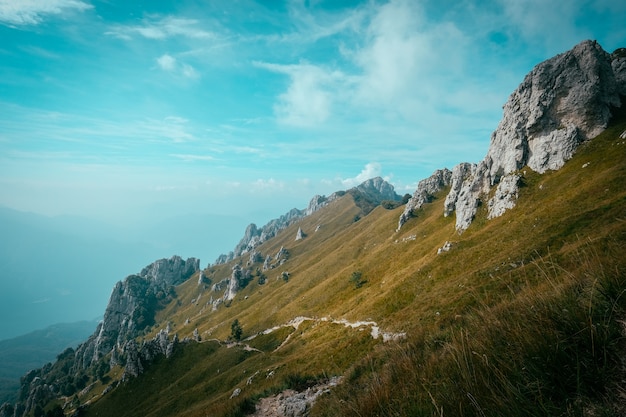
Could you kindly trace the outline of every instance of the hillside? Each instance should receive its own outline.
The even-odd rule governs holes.
[[[600,135],[584,138],[546,118],[540,124],[558,132],[541,131],[541,140],[573,138],[578,146],[566,157],[558,154],[558,169],[534,169],[518,161],[534,161],[539,157],[511,159],[511,170],[477,171],[460,179],[472,194],[471,223],[458,224],[459,197],[455,216],[446,216],[448,196],[455,190],[454,171],[435,187],[417,188],[409,214],[404,206],[382,204],[364,211],[358,193],[340,193],[326,205],[295,220],[230,260],[190,274],[189,268],[167,287],[156,272],[130,276],[116,287],[107,312],[117,315],[116,305],[125,306],[125,313],[115,316],[122,329],[114,343],[98,344],[113,334],[107,320],[81,348],[65,351],[54,365],[25,376],[18,407],[4,406],[2,416],[56,414],[96,416],[241,416],[245,415],[378,416],[542,416],[617,416],[626,413],[625,378],[626,260],[623,255],[626,244],[626,108],[605,107],[588,108],[587,119],[610,109],[610,118],[599,120]],[[515,191],[501,198],[504,178],[515,178]],[[493,198],[514,202],[493,216]],[[491,148],[482,166],[491,168],[500,163]],[[149,316],[138,298],[141,289],[152,302]],[[571,114],[546,109],[544,117],[570,118]],[[557,110],[568,95],[554,93]],[[172,258],[157,265],[179,265],[181,260]],[[572,62],[569,55],[561,55],[558,62]],[[504,148],[495,133],[494,146]],[[149,266],[144,271],[167,271]],[[587,42],[579,49],[598,46]],[[123,338],[133,330],[137,337]]]

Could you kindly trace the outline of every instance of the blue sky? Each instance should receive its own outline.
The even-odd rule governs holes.
[[[327,194],[378,175],[388,179],[400,194],[413,191],[417,182],[443,166],[450,168],[462,161],[477,162],[483,158],[507,97],[534,65],[587,39],[597,39],[608,52],[626,44],[626,2],[614,0],[525,1],[483,0],[314,1],[192,0],[173,1],[123,0],[0,0],[0,205],[47,215],[74,214],[121,224],[147,217],[165,217],[193,213],[246,216],[260,224],[294,207],[303,208],[314,194]]]

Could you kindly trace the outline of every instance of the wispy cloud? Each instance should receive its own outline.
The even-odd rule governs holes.
[[[574,42],[580,42],[580,29],[575,26],[580,13],[581,6],[577,2],[569,1],[552,3],[539,0],[515,1],[498,0],[504,10],[507,22],[507,28],[522,36],[525,40],[539,45],[543,44],[547,50],[554,51],[570,48]],[[548,27],[552,29],[548,31],[542,30]],[[614,2],[618,4],[623,2]]]
[[[249,192],[259,192],[278,191],[283,190],[286,186],[285,182],[277,180],[273,178],[267,179],[258,179],[252,183]]]
[[[306,63],[294,65],[282,65],[256,61],[253,65],[271,71],[288,75],[291,79],[287,91],[278,96],[278,101],[274,107],[275,115],[281,123],[297,126],[313,126],[326,121],[331,114],[334,100],[333,87],[341,80],[345,78],[340,71],[330,71],[320,67]]]
[[[172,73],[181,75],[186,78],[191,79],[198,79],[200,75],[195,68],[190,65],[186,63],[180,62],[175,58],[169,54],[165,54],[156,59],[159,67],[164,71]]]
[[[40,23],[49,15],[59,15],[73,11],[82,11],[93,8],[93,6],[80,0],[0,0],[0,23],[10,25],[36,25]]]
[[[194,135],[189,130],[189,121],[184,118],[176,116],[169,116],[162,119],[156,119],[148,118],[140,124],[147,133],[152,133],[155,139],[167,139],[176,143],[187,142],[195,139]]]
[[[205,30],[201,22],[195,19],[191,19],[172,16],[152,16],[144,19],[140,25],[113,25],[105,34],[126,40],[129,40],[137,36],[148,39],[155,40],[162,40],[174,37],[180,37],[204,40],[217,38],[217,35],[213,32]]]
[[[169,156],[182,160],[186,162],[205,161],[214,161],[215,157],[208,155],[185,154],[184,154],[172,154]]]

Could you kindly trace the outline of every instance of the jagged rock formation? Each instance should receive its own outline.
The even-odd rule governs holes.
[[[456,228],[460,233],[468,228],[484,198],[497,185],[496,193],[488,202],[488,218],[498,217],[514,206],[517,198],[520,177],[518,171],[526,166],[539,173],[561,168],[573,155],[581,143],[595,137],[606,128],[613,108],[621,106],[621,96],[626,95],[626,54],[621,53],[607,54],[596,41],[583,41],[571,50],[538,64],[525,78],[518,88],[512,93],[504,107],[503,118],[491,137],[490,147],[484,160],[476,165],[464,163],[453,170],[451,190],[445,201],[445,216],[456,211]],[[398,226],[406,221],[404,212]]]
[[[159,355],[171,356],[178,342],[177,334],[170,341],[168,329],[162,330],[151,340],[145,341],[139,346],[134,340],[144,328],[154,323],[154,315],[157,309],[169,302],[175,296],[174,287],[188,279],[199,270],[199,260],[195,258],[184,260],[177,255],[170,258],[158,260],[142,269],[139,274],[131,275],[115,285],[105,312],[103,321],[99,324],[94,334],[76,349],[69,348],[59,355],[56,362],[30,372],[23,378],[18,402],[15,406],[9,405],[3,406],[1,415],[20,417],[32,413],[35,407],[83,388],[88,379],[87,374],[103,375],[114,365],[125,364],[124,378],[138,375],[145,367]],[[204,280],[200,276],[199,283]]]
[[[217,265],[226,263],[240,256],[252,251],[258,246],[269,239],[275,236],[279,232],[293,224],[297,221],[312,214],[346,194],[346,192],[338,191],[327,197],[318,195],[314,196],[310,201],[306,209],[302,210],[294,208],[287,213],[259,228],[253,223],[246,228],[244,235],[233,251],[226,255],[222,254],[216,259],[215,264]],[[349,190],[348,193],[352,194],[358,206],[362,206],[364,212],[370,211],[366,208],[378,205],[384,200],[400,201],[402,197],[395,193],[393,186],[380,177],[376,177],[368,180]]]
[[[140,331],[153,323],[156,310],[160,304],[168,302],[174,294],[173,287],[185,281],[199,270],[199,260],[195,258],[184,260],[178,256],[174,256],[169,259],[161,259],[147,266],[138,275],[131,275],[116,284],[113,290],[102,321],[98,326],[96,331],[86,342],[79,346],[76,352],[77,366],[84,369],[105,355],[111,352],[114,347],[122,348],[127,341],[136,337]]]
[[[374,177],[376,178],[368,179],[356,187],[356,190],[366,195],[369,199],[378,204],[384,200],[398,201],[402,198],[395,193],[394,187],[382,178],[380,177]]]
[[[303,229],[299,227],[297,232],[296,235],[295,240],[298,241],[303,239],[307,236],[306,235],[302,230]]]
[[[423,204],[431,202],[433,199],[435,194],[441,191],[450,185],[452,177],[452,172],[449,170],[444,168],[443,170],[437,170],[430,177],[420,181],[413,195],[406,205],[404,211],[400,217],[397,231],[410,219],[414,212],[420,208]]]
[[[233,299],[239,290],[247,285],[251,278],[251,274],[250,270],[242,268],[239,264],[232,267],[232,273],[230,278],[228,281],[227,287],[223,297],[223,301],[229,301]]]
[[[177,334],[176,333],[170,341],[168,330],[162,329],[153,339],[143,342],[140,347],[134,339],[128,341],[124,346],[123,350],[126,360],[122,380],[126,380],[130,377],[136,377],[141,374],[148,365],[156,358],[161,355],[170,358],[179,342]]]

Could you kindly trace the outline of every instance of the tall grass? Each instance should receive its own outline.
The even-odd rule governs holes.
[[[405,345],[398,345],[372,355],[352,368],[348,383],[320,402],[315,410],[317,415],[378,416],[618,416],[625,411],[617,395],[624,388],[620,378],[624,376],[622,320],[626,310],[626,278],[623,261],[614,257],[608,264],[606,254],[598,255],[593,246],[588,245],[576,252],[577,268],[573,271],[563,267],[550,256],[537,258],[534,262],[524,267],[530,281],[537,277],[542,279],[523,290],[512,300],[489,306],[480,306],[463,323],[445,328],[429,328],[416,335]]]

